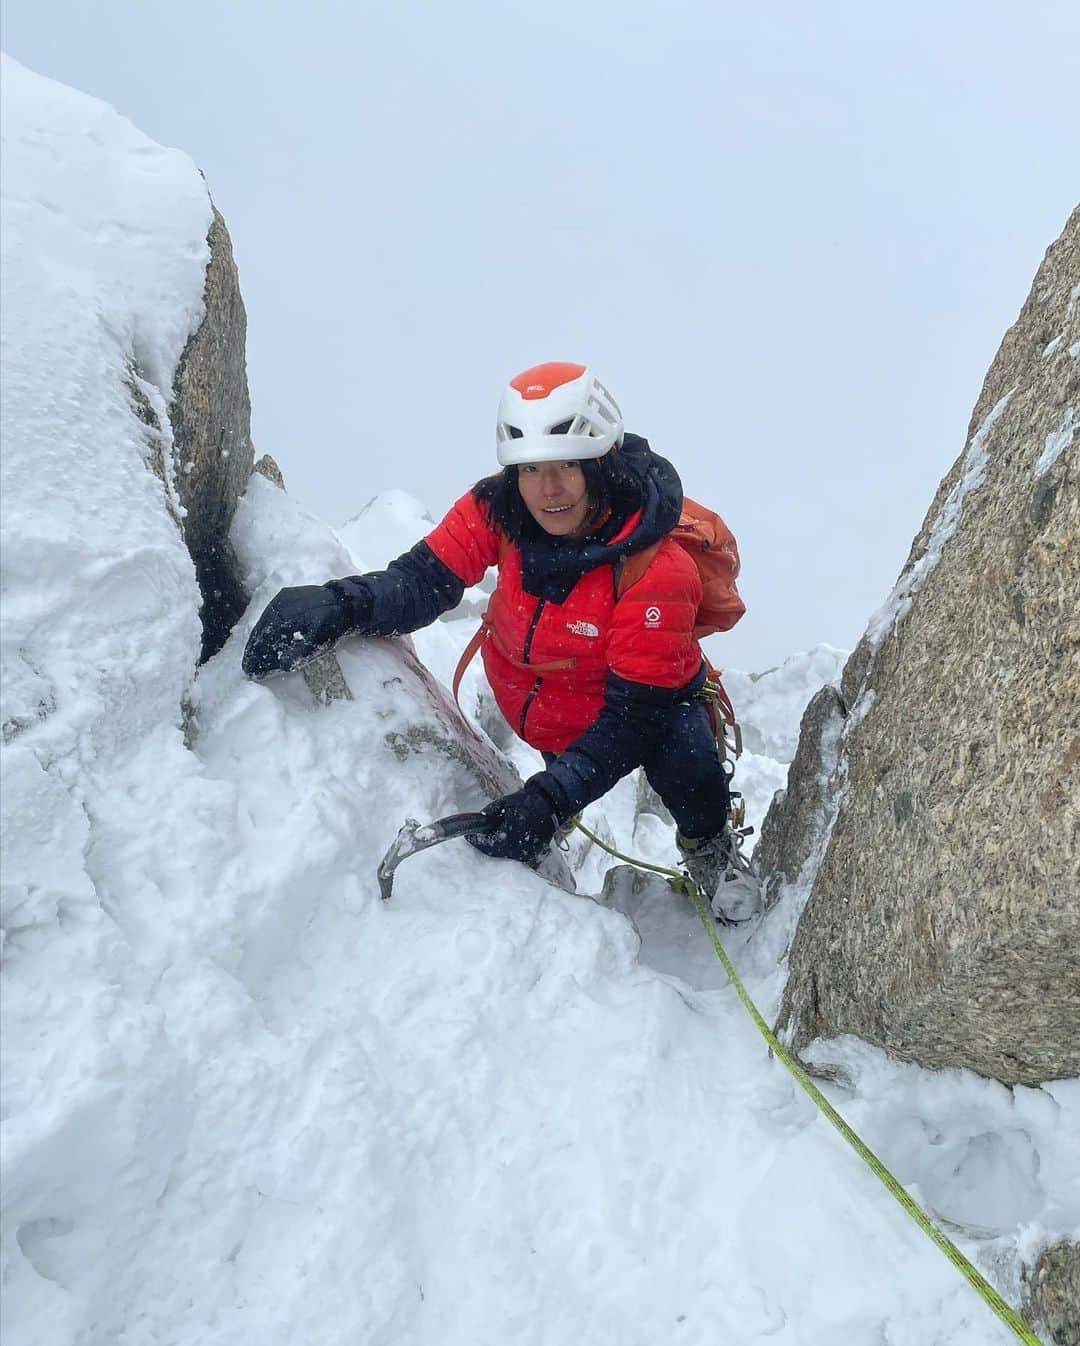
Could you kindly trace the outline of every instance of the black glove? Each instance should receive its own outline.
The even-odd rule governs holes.
[[[282,589],[268,605],[251,632],[242,659],[243,672],[249,677],[258,678],[275,671],[291,670],[332,644],[354,626],[348,604],[329,586],[305,585]]]
[[[540,858],[547,848],[560,824],[554,805],[542,788],[530,782],[523,789],[493,802],[482,811],[485,816],[496,820],[498,827],[486,833],[468,835],[466,839],[477,849],[493,858],[518,860],[529,865]]]

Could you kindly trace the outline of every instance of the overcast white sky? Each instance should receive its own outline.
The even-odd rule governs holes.
[[[921,1],[886,8],[862,3],[564,3],[357,4],[122,0],[88,3],[5,0],[2,46],[29,67],[108,100],[158,141],[187,150],[203,170],[233,236],[249,318],[248,357],[257,450],[276,457],[296,498],[335,524],[353,516],[375,492],[397,486],[419,496],[436,517],[494,462],[494,414],[502,381],[546,358],[589,361],[617,395],[631,427],[678,464],[688,493],[721,510],[739,537],[749,615],[712,655],[734,666],[760,669],[820,640],[850,647],[893,582],[940,478],[963,447],[970,413],[988,364],[1080,191],[1080,4]]]

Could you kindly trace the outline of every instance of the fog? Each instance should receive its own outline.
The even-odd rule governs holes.
[[[850,647],[891,586],[943,474],[965,445],[969,417],[987,366],[1078,195],[1080,8],[1073,3],[861,6],[635,4],[283,5],[244,0],[165,7],[127,0],[85,4],[7,0],[2,43],[22,63],[110,102],[158,141],[185,149],[201,167],[232,232],[249,319],[249,367],[256,448],[280,462],[290,492],[315,513],[342,524],[379,491],[398,486],[421,498],[435,518],[494,464],[494,415],[502,383],[523,367],[549,358],[589,362],[621,402],[628,425],[679,466],[688,493],[722,512],[740,541],[748,616],[713,654],[732,666],[761,669],[819,641]]]

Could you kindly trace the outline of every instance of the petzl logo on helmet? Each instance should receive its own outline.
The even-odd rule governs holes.
[[[586,366],[564,362],[549,362],[528,369],[511,380],[510,387],[520,393],[523,398],[532,400],[546,398],[556,389],[580,379],[586,372]]]
[[[659,629],[661,622],[661,609],[654,605],[646,609],[644,619],[644,626],[648,629]]]

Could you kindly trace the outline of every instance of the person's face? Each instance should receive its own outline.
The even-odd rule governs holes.
[[[556,536],[573,536],[583,531],[589,512],[589,504],[584,473],[577,461],[520,464],[518,468],[518,485],[520,494],[530,514],[547,533]]]

